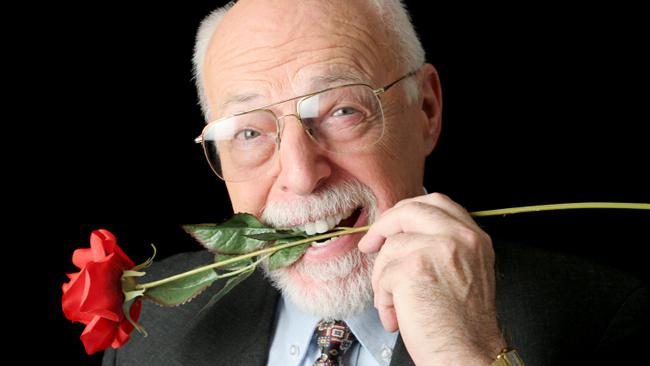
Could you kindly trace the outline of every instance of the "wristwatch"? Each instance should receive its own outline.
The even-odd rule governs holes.
[[[519,356],[515,349],[503,349],[499,355],[497,355],[496,360],[490,366],[525,366],[524,362]]]

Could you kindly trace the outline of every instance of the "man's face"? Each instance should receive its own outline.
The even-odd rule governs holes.
[[[350,83],[349,78],[356,78],[374,87],[382,86],[400,77],[407,71],[398,68],[391,52],[392,47],[382,27],[373,10],[360,2],[286,1],[274,2],[252,0],[238,2],[218,26],[210,43],[204,65],[204,83],[213,119],[333,86]],[[276,226],[310,226],[340,221],[341,226],[367,226],[373,213],[381,213],[401,199],[421,194],[424,160],[432,146],[427,140],[427,119],[417,102],[407,105],[403,89],[399,84],[380,97],[386,126],[382,140],[364,151],[344,154],[325,151],[310,138],[294,117],[285,118],[281,145],[276,157],[277,163],[270,172],[248,182],[226,183],[234,211],[251,213]],[[304,289],[315,289],[345,283],[351,273],[366,278],[372,262],[359,253],[356,246],[361,234],[342,238],[308,250],[298,265],[284,271],[285,280]],[[295,113],[295,102],[288,102],[278,106],[274,111],[278,116]],[[341,258],[347,258],[348,267],[332,270],[333,264],[341,262]],[[308,268],[321,268],[324,272],[310,272]],[[340,271],[337,276],[330,271]]]

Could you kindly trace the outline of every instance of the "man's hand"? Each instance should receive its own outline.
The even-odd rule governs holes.
[[[442,194],[435,193],[401,201],[381,215],[359,243],[360,250],[367,253],[379,252],[374,267],[372,281],[375,297],[374,301],[384,327],[389,331],[399,330],[410,355],[417,365],[442,364],[489,365],[502,348],[506,346],[496,321],[495,294],[494,255],[490,237],[476,225],[466,210]]]

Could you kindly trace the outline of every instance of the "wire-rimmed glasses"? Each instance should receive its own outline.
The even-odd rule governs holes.
[[[292,116],[299,120],[303,128],[313,141],[327,151],[338,153],[351,153],[365,150],[380,141],[384,133],[384,119],[382,106],[379,96],[400,81],[415,74],[417,71],[412,71],[383,87],[375,89],[366,84],[358,83],[337,86],[285,100],[247,111],[233,114],[208,123],[204,128],[200,136],[195,139],[195,143],[201,143],[210,166],[216,175],[228,182],[242,182],[262,176],[271,170],[280,146],[285,117]],[[273,106],[290,101],[296,101],[296,113],[279,116],[273,112]]]

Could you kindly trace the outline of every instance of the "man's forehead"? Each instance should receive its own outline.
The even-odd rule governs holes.
[[[213,33],[208,48],[208,55],[220,63],[239,64],[254,60],[263,62],[265,68],[273,67],[278,55],[288,58],[309,56],[314,52],[328,52],[332,54],[369,54],[361,57],[375,57],[371,54],[387,52],[385,34],[379,13],[370,10],[366,1],[282,1],[273,2],[252,0],[247,2],[240,1],[228,11]]]
[[[253,81],[232,82],[223,90],[221,100],[216,101],[219,110],[226,111],[240,110],[240,107],[255,108],[324,89],[334,86],[355,83],[371,84],[371,80],[368,72],[358,69],[333,65],[324,65],[324,67],[305,69],[301,69],[292,76],[287,75],[286,80],[274,82]],[[285,86],[280,88],[280,84]]]
[[[259,40],[263,43],[273,43],[277,45],[300,38],[306,39],[315,34],[326,34],[332,36],[341,35],[348,36],[352,33],[362,33],[371,34],[377,32],[382,23],[379,13],[371,8],[368,1],[330,0],[314,0],[310,1],[282,0],[269,1],[265,0],[240,0],[228,11],[217,27],[218,33],[221,28],[220,37],[226,40],[221,46],[237,48]],[[244,43],[240,41],[244,35],[248,37]]]
[[[385,54],[387,47],[382,47],[382,40],[378,40],[377,25],[366,17],[357,20],[359,13],[369,14],[360,3],[350,4],[340,2],[335,6],[336,1],[306,4],[301,2],[274,4],[272,12],[286,5],[290,8],[281,16],[270,19],[264,16],[264,9],[269,10],[269,3],[253,1],[239,2],[229,11],[223,23],[213,36],[205,63],[205,75],[209,98],[217,115],[224,115],[220,111],[232,112],[231,106],[259,107],[270,103],[320,90],[331,86],[349,83],[368,83],[379,82],[377,75],[387,58]]]
[[[292,78],[296,88],[306,87],[308,92],[313,91],[322,87],[328,87],[335,83],[342,82],[369,83],[369,72],[358,66],[351,66],[339,63],[325,63],[317,67],[308,68],[308,67],[299,69]]]

